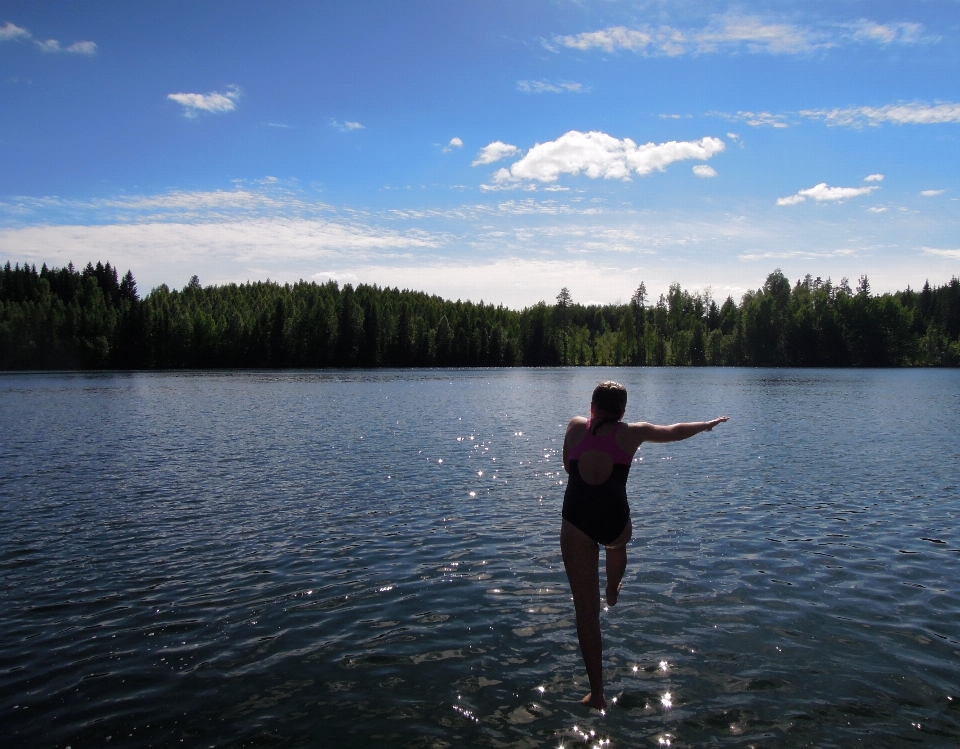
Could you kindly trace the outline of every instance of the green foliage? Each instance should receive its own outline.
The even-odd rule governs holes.
[[[453,302],[418,292],[364,285],[253,283],[204,288],[196,276],[179,292],[162,284],[141,300],[131,271],[121,279],[110,263],[53,269],[6,264],[0,271],[0,369],[205,368],[453,367],[590,365],[717,366],[960,366],[960,282],[955,277],[946,286],[874,296],[864,275],[853,292],[844,278],[838,285],[808,276],[793,286],[779,270],[769,275],[763,287],[744,295],[739,305],[729,296],[720,306],[707,294],[691,294],[676,284],[649,307],[643,283],[627,305],[576,305],[565,288],[552,306],[541,302],[522,311],[466,302]]]

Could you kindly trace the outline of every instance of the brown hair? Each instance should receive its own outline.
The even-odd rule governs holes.
[[[627,390],[622,384],[612,381],[605,381],[598,384],[593,393],[591,404],[606,417],[618,420],[622,418],[627,404]]]

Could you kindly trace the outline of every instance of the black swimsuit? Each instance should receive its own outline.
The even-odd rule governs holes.
[[[569,451],[568,458],[569,475],[561,516],[602,546],[611,544],[621,535],[629,522],[630,514],[626,491],[626,485],[633,457],[617,445],[615,439],[622,423],[610,434],[601,436],[592,434],[592,423],[587,421],[587,433],[582,441]],[[606,481],[598,486],[585,483],[579,472],[579,457],[589,449],[607,453],[613,461],[612,472]]]

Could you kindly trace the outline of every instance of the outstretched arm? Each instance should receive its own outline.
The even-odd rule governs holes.
[[[712,430],[717,424],[728,421],[729,417],[723,416],[709,421],[680,423],[669,425],[656,425],[643,422],[629,425],[633,435],[641,441],[664,443],[684,440],[702,432]]]

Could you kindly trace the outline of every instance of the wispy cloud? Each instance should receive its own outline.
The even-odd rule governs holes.
[[[91,56],[96,54],[97,50],[97,45],[91,41],[78,41],[66,47],[62,47],[58,40],[52,39],[42,41],[37,39],[35,42],[42,51],[48,53],[66,53],[81,54]]]
[[[923,253],[929,255],[944,257],[954,259],[960,259],[960,249],[940,249],[927,247],[923,247]]]
[[[825,258],[848,257],[857,255],[857,251],[850,249],[837,249],[839,250],[815,252],[799,250],[783,252],[784,251],[771,251],[760,253],[750,253],[738,255],[738,259],[748,261],[775,259],[810,259]]]
[[[502,141],[495,141],[482,148],[477,157],[472,163],[473,167],[494,163],[502,159],[515,156],[520,153],[520,149],[513,145],[505,143]]]
[[[801,110],[799,114],[812,119],[821,119],[831,126],[863,127],[865,125],[878,126],[884,123],[905,124],[939,124],[960,122],[960,103],[947,103],[929,104],[921,102],[894,104],[877,107],[866,106],[842,108]]]
[[[97,51],[97,44],[91,41],[77,41],[65,47],[56,39],[49,39],[45,40],[35,39],[33,33],[8,21],[0,28],[0,42],[22,39],[33,40],[38,49],[46,53],[60,53],[79,54],[89,56],[95,55]]]
[[[720,117],[732,121],[743,122],[753,127],[763,127],[767,126],[777,128],[788,128],[787,115],[783,114],[777,114],[765,111],[759,112],[739,111],[734,114],[719,112],[711,112],[707,114]]]
[[[701,178],[712,178],[717,176],[716,170],[711,166],[704,164],[700,164],[692,167],[693,174]]]
[[[879,173],[874,173],[876,174],[871,174],[864,178],[864,182],[879,182],[884,180],[884,175]]]
[[[609,53],[622,51],[651,56],[674,56],[691,53],[704,54],[741,51],[781,55],[804,54],[852,43],[873,43],[882,45],[938,42],[939,37],[922,35],[923,25],[909,22],[881,24],[864,19],[853,23],[812,27],[767,20],[757,15],[726,14],[714,18],[707,26],[694,29],[680,29],[664,25],[658,26],[643,25],[638,27],[614,26],[599,30],[558,37],[554,40],[557,45],[582,51],[599,50]]]
[[[366,127],[357,121],[350,121],[340,122],[334,119],[330,119],[330,125],[341,132],[348,132],[363,129]]]
[[[799,54],[834,46],[824,33],[811,29],[785,23],[769,23],[757,16],[728,16],[716,20],[713,24],[694,36],[696,43],[696,52],[708,53],[745,48],[748,52],[776,54]]]
[[[200,112],[215,113],[227,113],[235,110],[237,101],[240,97],[240,90],[238,86],[230,85],[226,93],[212,92],[208,94],[188,93],[178,93],[168,94],[167,98],[181,105],[184,109],[184,115],[188,118],[196,118]]]
[[[945,190],[941,189],[929,189],[927,190],[923,190],[920,194],[925,197],[933,197],[938,196],[944,194]]]
[[[862,19],[854,23],[846,25],[851,39],[860,42],[872,42],[884,45],[896,43],[906,44],[929,43],[939,41],[940,37],[936,36],[923,36],[923,26],[918,23],[906,22],[881,24]]]
[[[545,80],[533,81],[535,80],[521,80],[517,82],[517,89],[522,92],[538,94],[547,93],[582,93],[587,90],[581,83],[565,81],[553,82]]]
[[[777,199],[777,205],[786,206],[799,204],[810,198],[818,202],[833,202],[868,194],[878,189],[876,185],[864,187],[831,187],[824,183],[820,183],[811,188],[801,190],[794,195]]]
[[[582,132],[573,130],[552,141],[535,145],[524,157],[507,168],[501,168],[494,176],[494,183],[507,184],[525,180],[552,183],[562,174],[578,175],[582,173],[592,179],[599,178],[629,180],[632,174],[645,176],[655,171],[664,171],[667,166],[677,161],[691,159],[706,160],[726,149],[724,142],[718,138],[706,137],[698,141],[672,141],[659,144],[649,143],[639,146],[629,138],[621,140],[600,131]]]
[[[33,37],[25,28],[19,27],[8,21],[2,26],[0,26],[0,42],[15,40],[21,38],[29,39]]]

